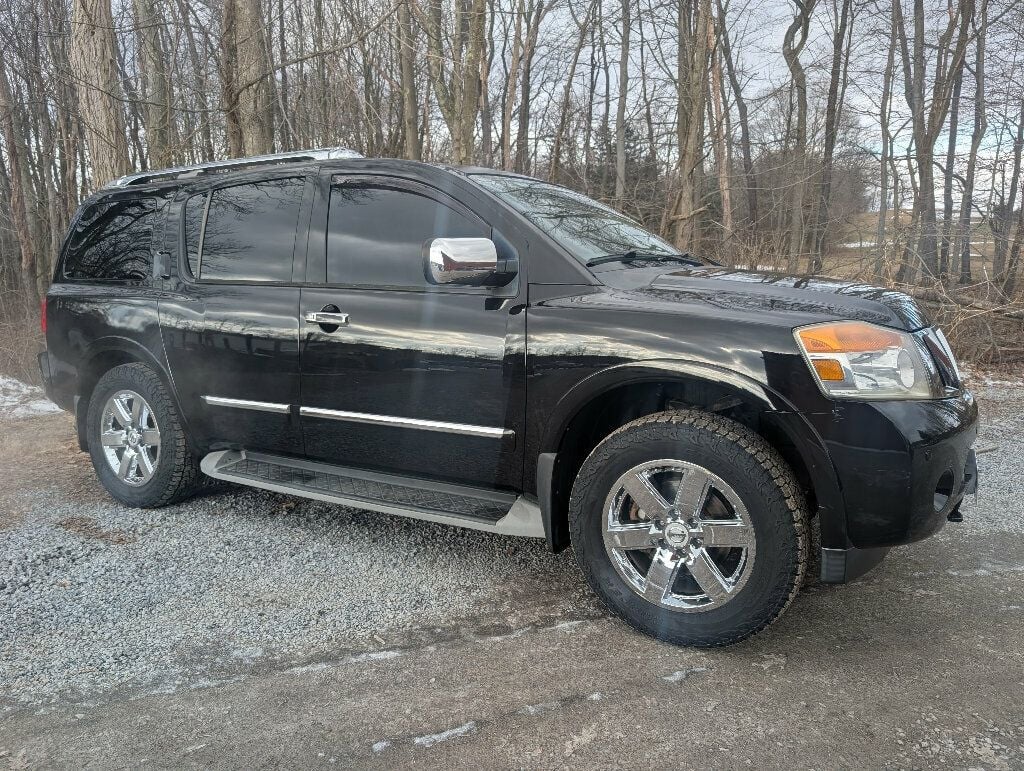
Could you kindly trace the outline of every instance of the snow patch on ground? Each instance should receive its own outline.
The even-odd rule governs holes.
[[[429,747],[452,738],[465,735],[472,732],[476,729],[476,721],[471,721],[457,727],[438,733],[417,737],[412,740],[416,746]]]
[[[59,407],[47,399],[41,388],[28,385],[10,377],[0,376],[0,415],[15,418],[24,418],[61,411]]]

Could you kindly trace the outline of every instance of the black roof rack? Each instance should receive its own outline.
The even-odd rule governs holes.
[[[156,181],[175,179],[185,179],[206,174],[237,170],[255,166],[292,162],[362,158],[362,155],[350,149],[341,147],[303,150],[231,159],[155,170],[122,176],[108,183],[105,187],[110,188],[126,187]]]

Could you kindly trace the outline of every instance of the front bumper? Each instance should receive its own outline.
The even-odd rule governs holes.
[[[824,440],[840,485],[845,511],[846,543],[823,543],[823,580],[847,580],[864,565],[877,563],[889,547],[919,540],[936,533],[952,514],[956,518],[963,497],[977,489],[977,467],[972,447],[978,432],[978,408],[972,395],[966,390],[950,398],[926,401],[836,402],[832,413],[815,415],[815,425]],[[848,552],[840,567],[840,552]],[[830,577],[825,576],[826,568],[831,562]]]

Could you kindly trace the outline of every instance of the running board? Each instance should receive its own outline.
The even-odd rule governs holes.
[[[202,471],[213,478],[283,493],[390,514],[507,535],[544,538],[545,534],[541,513],[537,503],[514,494],[385,474],[239,450],[221,450],[206,455],[201,462]]]

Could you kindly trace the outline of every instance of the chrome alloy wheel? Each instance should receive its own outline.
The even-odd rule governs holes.
[[[108,464],[121,481],[131,486],[141,486],[151,479],[159,463],[161,437],[155,416],[150,406],[142,396],[132,390],[121,390],[112,395],[105,404],[100,423],[100,441]]]
[[[673,611],[698,612],[720,607],[736,596],[749,577],[755,559],[755,533],[746,508],[730,486],[705,468],[688,462],[667,459],[647,462],[631,468],[614,483],[605,503],[603,536],[606,550],[616,570],[632,590],[652,603]]]

